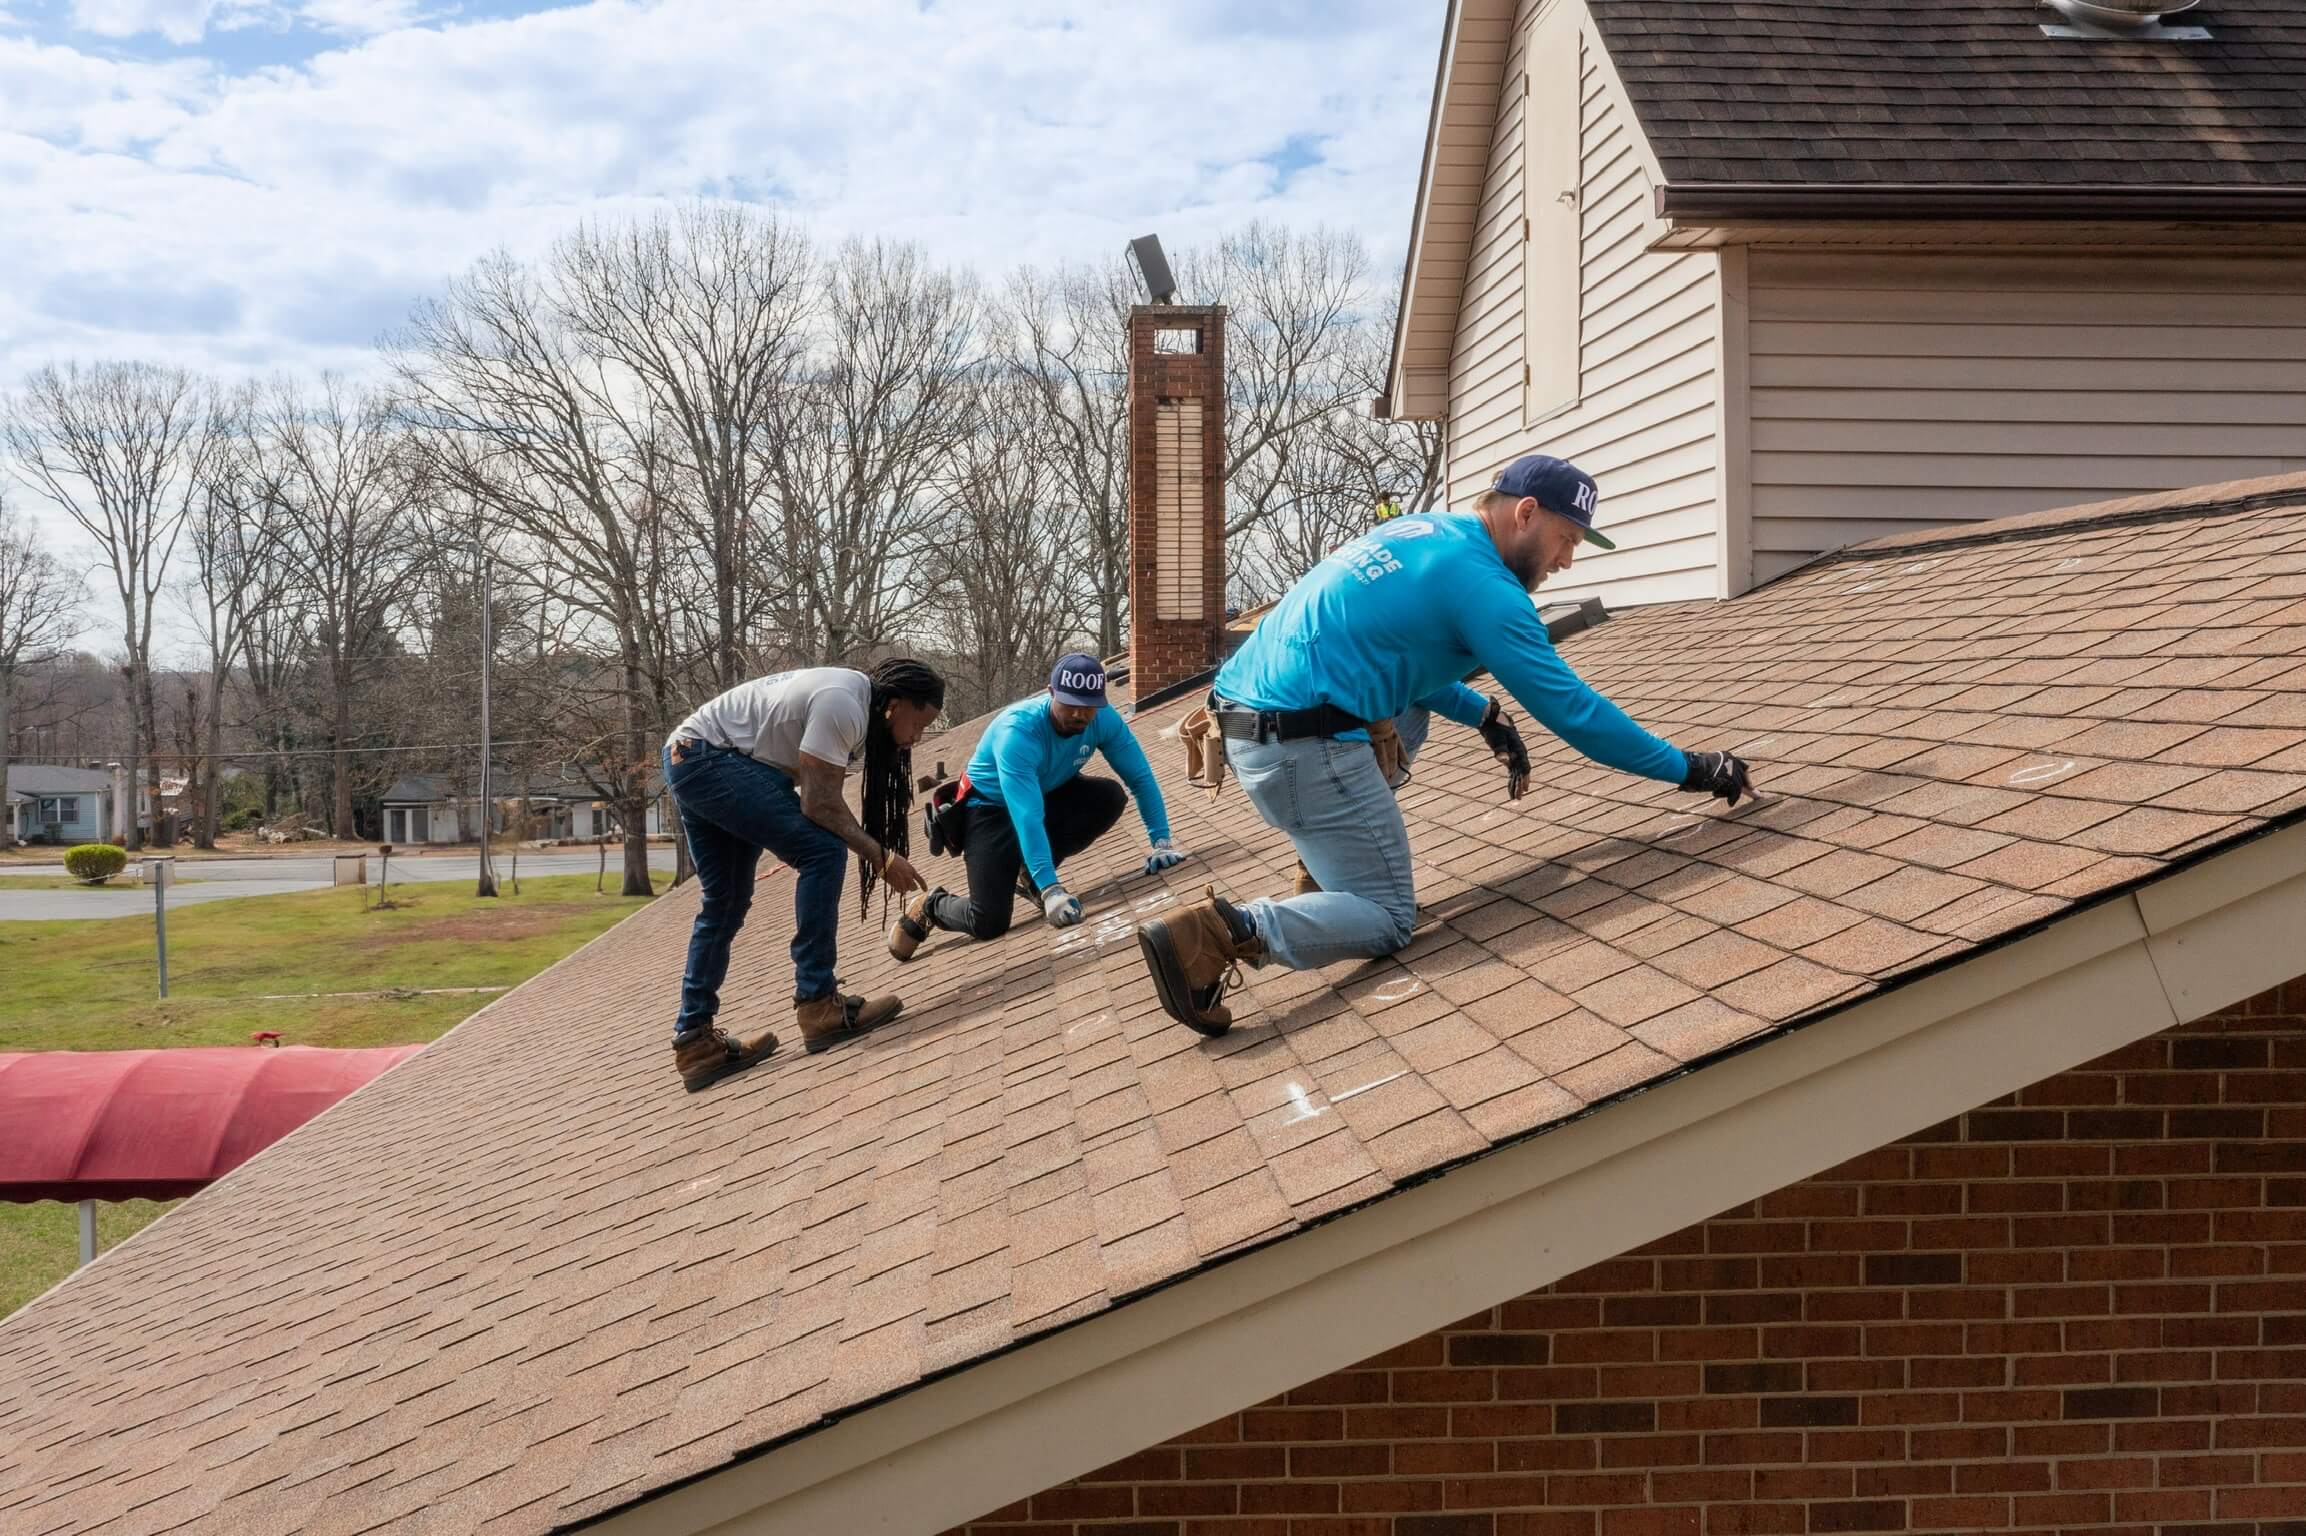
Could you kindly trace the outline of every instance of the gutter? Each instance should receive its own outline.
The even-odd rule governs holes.
[[[2185,187],[2117,184],[2042,186],[1935,183],[1846,185],[1751,182],[1671,182],[1654,188],[1654,208],[1660,217],[1685,225],[1737,221],[1792,220],[1953,220],[2251,222],[2306,220],[2306,185],[2270,187]]]
[[[1461,0],[1447,0],[1429,115],[1429,123],[1405,260],[1384,392],[1371,400],[1372,416],[1380,420],[1392,420],[1394,388],[1401,365],[1401,354],[1417,273],[1421,234],[1426,221],[1440,126],[1445,112],[1447,83],[1461,14]]]
[[[1912,981],[1721,1055],[1327,1221],[1203,1269],[1106,1312],[883,1400],[776,1448],[582,1523],[595,1529],[650,1533],[934,1533],[1327,1373],[2050,1076],[2291,979],[2306,918],[2306,820],[2269,831]]]

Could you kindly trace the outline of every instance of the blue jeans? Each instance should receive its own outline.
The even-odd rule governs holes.
[[[1261,898],[1242,904],[1275,962],[1291,969],[1312,969],[1343,960],[1386,955],[1408,944],[1417,916],[1408,834],[1392,788],[1385,782],[1368,741],[1308,738],[1285,742],[1227,741],[1229,765],[1264,821],[1288,834],[1321,891],[1283,899]],[[1413,709],[1395,719],[1406,753],[1413,755],[1423,745],[1431,721],[1427,710]]]
[[[834,992],[839,904],[849,850],[835,834],[805,817],[792,776],[737,749],[708,746],[690,749],[678,763],[664,753],[664,773],[683,822],[702,895],[688,950],[676,1035],[713,1024],[734,938],[747,919],[761,852],[768,851],[797,871],[794,905],[797,924],[791,947],[798,1000],[814,999]]]

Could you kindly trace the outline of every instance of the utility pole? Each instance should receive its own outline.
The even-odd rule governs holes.
[[[493,814],[491,759],[493,752],[491,733],[491,685],[493,658],[493,560],[484,552],[481,561],[481,605],[480,610],[481,676],[479,796],[480,859],[476,897],[494,898],[498,893],[492,867],[490,842]]]

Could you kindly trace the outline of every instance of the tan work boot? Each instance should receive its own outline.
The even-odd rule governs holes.
[[[1227,987],[1240,984],[1239,961],[1262,966],[1267,949],[1244,916],[1211,886],[1205,899],[1165,917],[1138,925],[1139,944],[1163,1007],[1171,1017],[1206,1035],[1219,1036],[1229,1031],[1233,1016],[1221,1000]]]
[[[1322,888],[1311,874],[1303,861],[1299,859],[1295,866],[1295,875],[1291,892],[1292,897],[1321,892]]]
[[[739,1037],[714,1026],[681,1033],[675,1037],[676,1067],[688,1092],[696,1092],[772,1056],[778,1045],[777,1037],[767,1030]]]
[[[795,1013],[807,1053],[815,1054],[859,1036],[899,1015],[903,1002],[895,996],[868,998],[835,992],[816,999],[795,1001]]]
[[[901,962],[910,961],[933,930],[929,915],[931,904],[946,892],[939,888],[919,892],[906,899],[889,933],[888,943],[891,954]]]

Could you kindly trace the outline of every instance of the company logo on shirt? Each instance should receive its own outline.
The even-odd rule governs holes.
[[[1439,531],[1436,525],[1427,518],[1398,520],[1386,530],[1387,537],[1395,539],[1412,539],[1429,535]]]
[[[1401,562],[1393,554],[1386,543],[1372,536],[1365,536],[1343,546],[1328,558],[1345,565],[1362,584],[1369,585],[1390,573],[1402,569]],[[1389,525],[1388,536],[1392,536],[1393,528]]]

